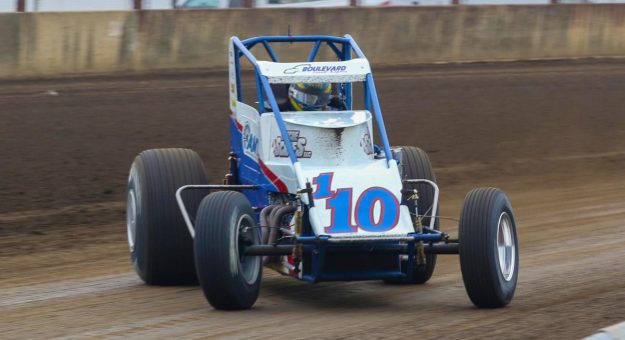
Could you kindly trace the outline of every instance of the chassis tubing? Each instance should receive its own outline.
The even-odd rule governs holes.
[[[337,248],[331,247],[327,248],[327,252],[344,253],[352,253],[356,252],[369,253],[384,253],[409,254],[409,249],[408,245],[392,245],[390,246],[376,246],[369,248],[358,247],[344,248]],[[245,248],[244,254],[248,256],[277,256],[292,255],[293,251],[293,245],[253,245]],[[446,244],[425,244],[424,249],[426,254],[458,254],[459,250],[459,243],[448,243]],[[303,245],[303,249],[306,253],[311,251],[316,247],[313,245]]]

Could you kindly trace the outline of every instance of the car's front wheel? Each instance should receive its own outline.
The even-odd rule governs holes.
[[[245,256],[243,252],[245,246],[261,244],[260,229],[256,224],[253,211],[249,202],[243,194],[233,191],[214,192],[202,200],[197,215],[195,229],[195,259],[198,277],[204,294],[209,303],[216,309],[229,310],[239,310],[251,308],[259,294],[262,272],[262,256]]]
[[[467,194],[460,218],[459,231],[459,254],[462,275],[466,290],[471,300],[476,306],[484,308],[494,308],[506,306],[513,298],[517,283],[519,268],[519,251],[516,229],[516,225],[510,202],[504,192],[495,188],[477,188]]]

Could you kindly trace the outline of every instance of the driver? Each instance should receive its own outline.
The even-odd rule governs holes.
[[[332,87],[330,83],[296,83],[290,85],[288,91],[288,111],[320,111],[329,110],[328,106],[332,98]]]

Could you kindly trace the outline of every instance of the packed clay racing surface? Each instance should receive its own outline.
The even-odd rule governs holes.
[[[430,154],[441,189],[442,214],[457,219],[466,192],[477,186],[498,186],[508,193],[516,213],[520,245],[520,273],[516,296],[507,308],[492,310],[475,309],[464,291],[457,255],[441,255],[432,279],[424,285],[386,285],[379,281],[306,284],[265,270],[259,299],[250,311],[224,312],[211,309],[198,287],[152,287],[142,284],[130,265],[125,225],[125,194],[128,169],[136,154],[145,148],[184,147],[195,149],[202,156],[212,182],[220,183],[227,167],[228,133],[227,73],[223,71],[125,77],[98,77],[0,83],[0,338],[107,337],[140,337],[329,338],[343,337],[468,338],[579,338],[625,319],[625,61],[566,61],[373,68],[391,144],[420,146]],[[456,236],[457,221],[444,220],[441,228]]]

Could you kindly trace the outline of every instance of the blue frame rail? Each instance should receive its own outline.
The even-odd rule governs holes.
[[[397,241],[380,239],[375,241],[370,240],[362,241],[355,239],[350,242],[343,242],[333,243],[331,236],[325,235],[313,236],[315,235],[300,236],[296,238],[296,242],[313,249],[313,256],[311,256],[311,265],[310,272],[302,276],[303,280],[311,282],[329,281],[358,280],[388,279],[397,278],[411,278],[415,275],[414,266],[417,255],[417,242],[436,243],[444,240],[445,235],[439,231],[434,230],[422,233],[411,233],[401,239],[408,247],[408,267],[410,270],[406,273],[399,271],[351,272],[347,271],[338,273],[337,272],[331,273],[324,271],[324,263],[326,254],[329,248],[334,247],[349,247],[353,249],[360,249],[364,254],[379,246],[383,246],[387,249],[395,249],[400,250],[403,246]]]
[[[349,34],[343,37],[312,35],[305,36],[264,36],[247,39],[242,41],[237,37],[232,37],[232,41],[235,51],[235,64],[237,83],[237,101],[243,101],[240,81],[241,71],[240,59],[243,55],[248,59],[254,68],[257,87],[257,94],[260,114],[264,112],[264,102],[266,97],[273,112],[282,136],[284,140],[289,140],[287,129],[267,77],[262,75],[256,58],[250,50],[259,44],[263,46],[274,63],[280,61],[271,44],[275,43],[293,43],[310,42],[314,43],[308,58],[308,62],[314,61],[321,46],[325,43],[336,55],[339,60],[344,61],[350,60],[353,52],[358,58],[367,59],[364,54],[353,38]],[[372,75],[369,72],[364,83],[365,93],[365,108],[374,114],[388,165],[392,158],[390,147],[374,82]],[[351,94],[352,86],[349,82],[345,87],[346,96],[345,103],[347,108],[351,108],[353,100]],[[289,158],[293,164],[298,162],[295,152],[291,143],[285,143]]]

